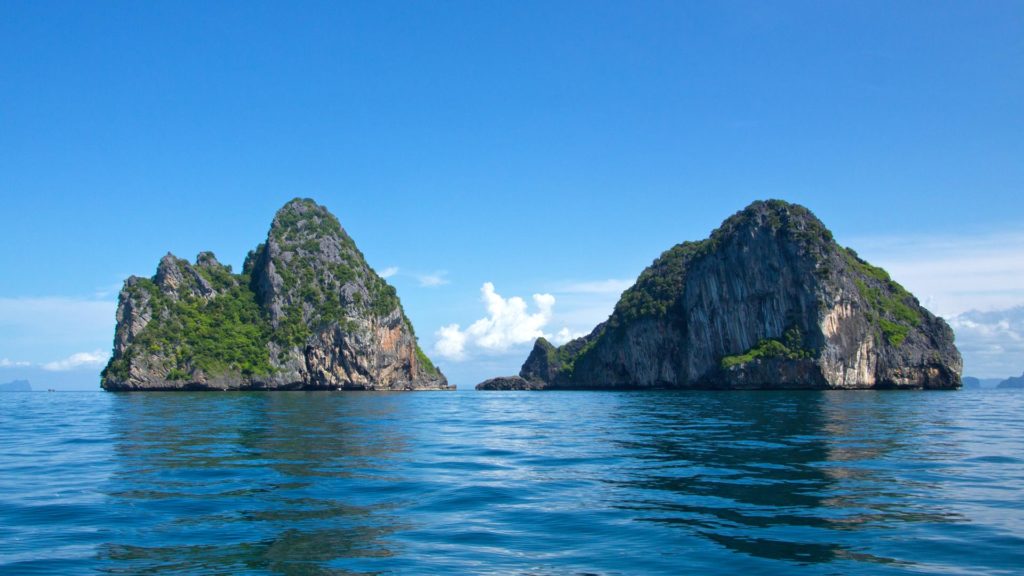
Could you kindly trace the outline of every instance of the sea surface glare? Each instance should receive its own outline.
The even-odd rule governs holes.
[[[0,395],[0,574],[678,574],[735,573],[758,574],[1019,574],[1024,572],[1024,390],[968,390],[957,392],[694,392],[149,393],[7,393]]]

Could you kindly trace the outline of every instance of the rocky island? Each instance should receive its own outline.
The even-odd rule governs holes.
[[[335,216],[310,199],[294,199],[277,211],[265,242],[247,255],[240,275],[218,261],[211,252],[202,252],[193,264],[169,253],[162,258],[154,278],[129,277],[119,295],[113,354],[101,377],[101,388],[111,391],[148,390],[258,390],[313,389],[407,390],[451,389],[446,379],[419,347],[413,328],[394,289],[371,268]]]
[[[882,269],[865,262],[852,249],[840,247],[820,220],[803,206],[775,200],[758,201],[726,220],[707,240],[681,243],[662,254],[621,297],[609,318],[588,335],[557,347],[540,337],[518,375],[485,381],[477,389],[644,389],[667,388],[714,389],[952,389],[961,387],[962,361],[950,326],[920,305],[918,301]]]
[[[1016,377],[1011,377],[1004,380],[998,383],[996,387],[999,389],[1024,389],[1024,373],[1022,376]]]

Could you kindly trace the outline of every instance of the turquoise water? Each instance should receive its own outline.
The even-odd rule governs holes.
[[[611,392],[303,393],[7,393],[0,398],[0,573],[5,574],[668,574],[691,573],[811,574],[1018,573],[1024,568],[1024,391],[968,391],[954,392],[615,393]]]

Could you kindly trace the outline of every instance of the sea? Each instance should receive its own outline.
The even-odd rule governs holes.
[[[13,393],[0,394],[0,574],[267,574],[312,575],[399,574],[1021,574],[1024,567],[1024,390],[982,390],[937,392],[875,391],[683,392],[515,392]]]

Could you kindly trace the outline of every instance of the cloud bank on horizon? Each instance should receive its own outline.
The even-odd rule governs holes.
[[[1024,366],[1021,362],[1024,357],[1024,305],[1008,309],[989,311],[970,311],[951,318],[949,322],[955,333],[957,345],[965,359],[969,359],[969,373],[964,374],[986,378],[993,377],[1003,377],[1024,372]]]

